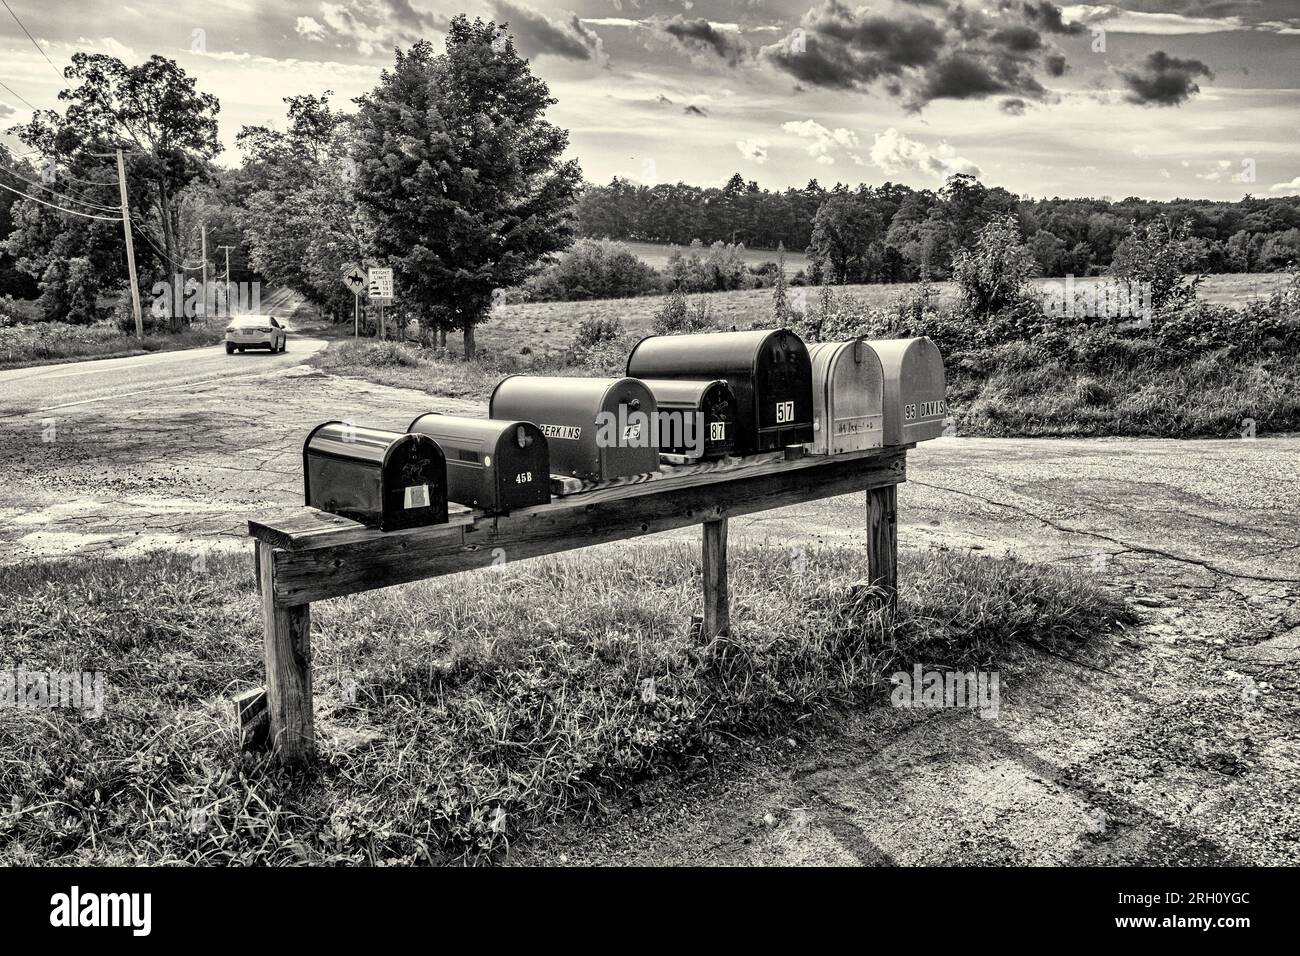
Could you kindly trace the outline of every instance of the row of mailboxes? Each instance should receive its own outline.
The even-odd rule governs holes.
[[[448,500],[498,514],[549,502],[551,474],[601,481],[658,471],[661,453],[698,460],[802,446],[811,454],[831,455],[940,437],[947,415],[943,358],[928,338],[814,344],[809,350],[794,332],[782,330],[648,337],[637,344],[627,362],[629,377],[605,379],[511,375],[499,382],[489,400],[489,420],[430,414],[417,417],[403,434],[328,422],[312,431],[304,448],[304,479],[307,504],[386,529],[447,521]]]

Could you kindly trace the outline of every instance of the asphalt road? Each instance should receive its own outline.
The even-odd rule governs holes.
[[[44,413],[63,413],[82,405],[135,398],[167,391],[175,392],[178,404],[186,391],[207,383],[247,379],[298,364],[326,346],[324,339],[291,333],[286,353],[279,354],[256,350],[227,356],[223,345],[118,358],[25,368],[0,372],[0,417]]]

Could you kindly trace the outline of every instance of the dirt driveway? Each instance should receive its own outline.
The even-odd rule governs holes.
[[[1300,625],[1300,438],[1262,436],[1258,441],[1085,441],[942,439],[917,449],[899,498],[901,546],[963,548],[1078,566],[1132,597],[1144,614],[1144,625],[1084,661],[1044,657],[1035,671],[1004,687],[999,718],[985,721],[969,712],[878,709],[846,719],[842,732],[747,753],[739,768],[659,792],[651,787],[606,821],[575,827],[514,857],[529,862],[888,863],[1300,863],[1300,749],[1296,741]],[[116,398],[110,387],[94,400],[52,409],[39,401],[0,413],[0,564],[74,553],[132,554],[154,547],[246,547],[245,522],[251,514],[300,499],[301,440],[310,426],[332,417],[399,429],[427,409],[482,414],[471,404],[324,375],[299,363],[310,347],[236,378],[223,375]],[[734,521],[732,537],[791,545],[855,539],[863,522],[862,501],[854,495]]]

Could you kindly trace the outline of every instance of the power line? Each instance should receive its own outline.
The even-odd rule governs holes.
[[[61,199],[79,204],[94,209],[111,212],[120,212],[120,208],[86,201],[78,197],[66,195],[23,176],[7,166],[0,164],[0,169],[29,185],[49,193]]]
[[[0,87],[2,87],[15,97],[26,105],[35,112],[39,112],[40,110],[24,97],[19,94],[1,80],[0,83]]]
[[[4,189],[24,198],[69,214],[81,216],[89,219],[115,221],[121,221],[120,214],[116,216],[102,216],[89,214],[57,205],[27,194],[0,182],[0,189]]]
[[[33,45],[55,71],[61,80],[65,79],[62,72],[56,67],[45,52],[8,4],[7,0],[0,0],[8,11],[13,19],[21,28]]]

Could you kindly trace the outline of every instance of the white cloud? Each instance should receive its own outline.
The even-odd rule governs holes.
[[[299,16],[296,21],[295,30],[300,35],[312,39],[323,39],[325,32],[324,26],[312,17],[308,16]]]
[[[1186,35],[1251,30],[1257,28],[1238,17],[1215,18],[1190,16],[1174,13],[1148,13],[1123,10],[1113,4],[1079,4],[1060,8],[1065,21],[1079,21],[1091,27],[1101,27],[1110,32],[1155,35]]]
[[[79,36],[75,42],[75,48],[111,55],[127,63],[131,63],[138,59],[134,50],[125,44],[111,37],[106,37],[95,40]]]
[[[1300,195],[1300,175],[1289,182],[1278,183],[1274,184],[1270,187],[1270,192]]]
[[[896,174],[909,171],[927,174],[942,180],[954,174],[963,173],[977,176],[981,175],[981,168],[972,161],[956,155],[955,149],[944,142],[935,151],[920,142],[907,137],[892,127],[881,133],[876,133],[870,152],[870,161],[884,171]]]
[[[768,142],[760,140],[747,139],[745,140],[737,140],[735,145],[742,156],[757,164],[764,164],[768,158]]]
[[[837,147],[847,148],[856,148],[859,144],[857,134],[847,128],[837,128],[832,130],[813,120],[785,122],[780,129],[804,140],[807,153],[822,165],[833,165],[835,161],[832,151]]]

